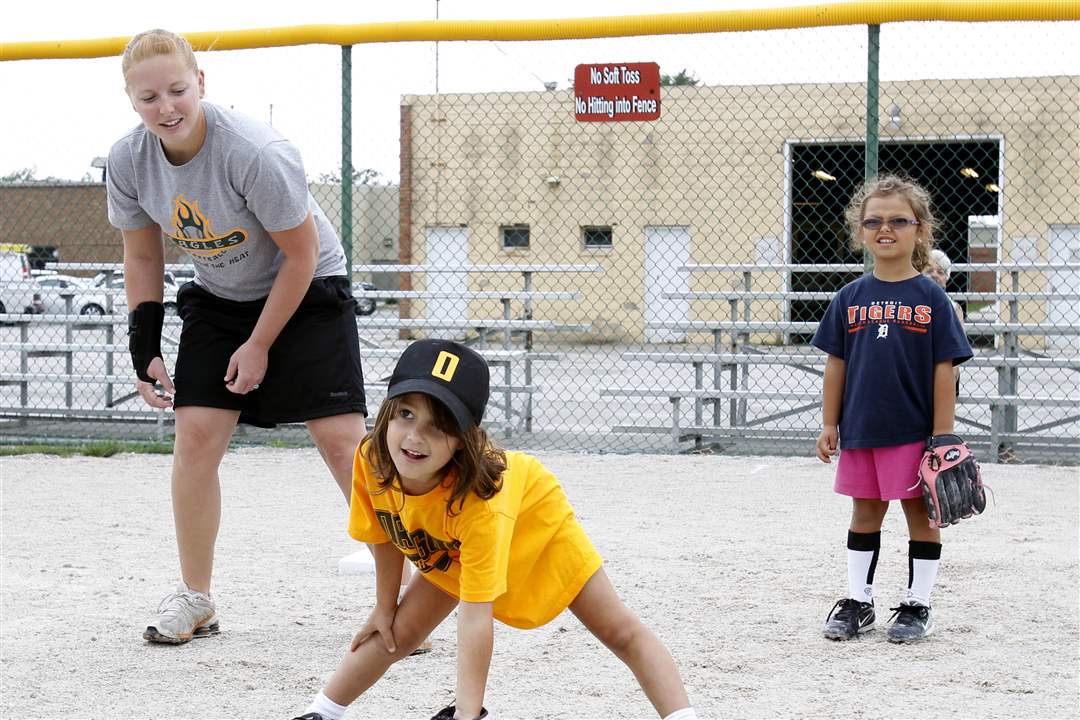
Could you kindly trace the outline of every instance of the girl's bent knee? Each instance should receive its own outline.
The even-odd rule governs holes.
[[[376,634],[363,641],[360,646],[348,650],[346,657],[358,662],[366,662],[372,659],[388,667],[405,657],[412,651],[403,644],[398,642],[394,651],[389,651],[381,636]]]
[[[394,652],[388,652],[387,655],[390,663],[395,663],[407,657],[420,646],[422,641],[415,641],[417,642],[398,643]],[[385,652],[385,645],[383,649]]]
[[[617,654],[621,654],[631,649],[644,638],[648,636],[649,632],[640,621],[635,618],[628,622],[609,623],[598,633],[598,638],[610,649]]]

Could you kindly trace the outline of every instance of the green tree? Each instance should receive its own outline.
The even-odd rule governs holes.
[[[696,86],[701,82],[693,73],[684,68],[674,75],[661,74],[660,79],[660,85],[663,87],[676,86]]]
[[[30,168],[23,168],[4,175],[0,177],[0,182],[9,183],[35,182],[36,167]]]
[[[64,183],[72,181],[50,176],[43,178],[36,178],[36,165],[35,167],[23,168],[0,176],[0,183]]]
[[[369,168],[354,168],[352,172],[353,185],[376,185],[382,178],[381,174],[376,170]],[[342,174],[340,164],[337,169],[331,173],[323,173],[318,176],[318,183],[335,184],[340,184],[342,179]]]

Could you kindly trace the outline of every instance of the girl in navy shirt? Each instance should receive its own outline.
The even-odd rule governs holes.
[[[846,215],[855,248],[873,254],[874,271],[843,287],[831,302],[811,343],[828,354],[824,376],[822,430],[815,445],[818,458],[827,463],[839,453],[834,491],[852,498],[853,508],[848,536],[848,594],[834,605],[827,618],[823,634],[830,639],[849,640],[875,626],[873,578],[880,547],[880,529],[891,500],[900,500],[909,530],[909,581],[905,599],[892,610],[895,623],[888,628],[888,639],[897,643],[923,640],[935,630],[929,604],[941,553],[940,530],[931,527],[917,481],[918,465],[929,436],[953,433],[955,412],[954,366],[972,357],[972,351],[949,299],[940,287],[920,273],[928,263],[935,223],[928,193],[913,181],[886,175],[868,182],[854,195]]]

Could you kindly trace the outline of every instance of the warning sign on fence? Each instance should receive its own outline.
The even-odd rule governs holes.
[[[607,63],[603,64],[585,64],[576,66],[574,80],[575,120],[586,122],[650,121],[660,118],[660,76],[658,63]]]

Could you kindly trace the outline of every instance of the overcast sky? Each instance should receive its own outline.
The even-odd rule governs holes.
[[[866,27],[848,27],[811,30],[586,41],[439,43],[438,83],[440,92],[492,92],[506,90],[542,90],[545,81],[566,89],[577,63],[656,61],[665,74],[688,68],[707,84],[862,81],[865,77]],[[89,164],[138,121],[123,91],[118,57],[89,60],[47,60],[0,62],[0,91],[4,100],[0,121],[0,176],[32,166],[38,176],[79,180],[88,172],[101,177]],[[276,3],[241,0],[185,0],[181,4],[125,0],[92,3],[85,0],[7,2],[0,27],[0,42],[116,37],[159,26],[182,33],[325,23],[344,24],[435,19],[436,0],[401,0],[392,3],[328,0]],[[310,179],[334,170],[340,162],[340,48],[334,45],[202,53],[197,58],[207,77],[207,99],[270,122],[301,149]],[[1080,74],[1080,23],[1018,23],[948,24],[889,24],[882,29],[882,79]],[[354,166],[375,168],[391,179],[397,179],[398,101],[402,94],[435,92],[436,70],[434,43],[361,45],[353,49]],[[548,0],[543,4],[482,0],[440,0],[437,11],[442,19],[505,19],[583,17],[817,4],[806,0],[668,0]]]

